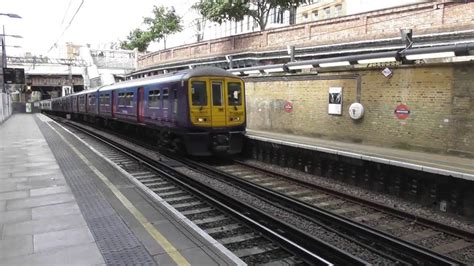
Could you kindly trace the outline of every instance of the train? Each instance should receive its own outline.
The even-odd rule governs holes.
[[[243,79],[230,73],[223,69],[212,67],[197,67],[197,68],[121,82],[93,89],[86,90],[65,96],[41,101],[40,108],[42,112],[63,116],[75,120],[81,120],[94,123],[113,129],[131,129],[143,134],[158,146],[196,156],[207,156],[223,154],[231,155],[241,153],[246,126],[245,91],[245,85]]]

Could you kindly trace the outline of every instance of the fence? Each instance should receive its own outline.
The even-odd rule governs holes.
[[[0,124],[4,122],[12,113],[12,101],[10,95],[5,93],[0,93],[1,97],[0,98]]]

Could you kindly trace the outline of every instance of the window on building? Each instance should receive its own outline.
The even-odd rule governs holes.
[[[344,15],[342,13],[342,5],[338,4],[340,5],[336,5],[335,8],[335,16],[340,16]]]
[[[279,8],[277,15],[277,20],[276,22],[280,24],[283,24],[284,22],[284,10],[280,9]]]
[[[325,19],[326,18],[330,18],[331,16],[331,11],[330,7],[326,7],[328,8],[324,8]]]

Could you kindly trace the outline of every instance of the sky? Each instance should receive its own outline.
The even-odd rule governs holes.
[[[0,25],[4,26],[6,35],[20,35],[24,38],[17,38],[7,37],[5,41],[7,45],[7,55],[13,56],[22,55],[29,51],[34,55],[40,55],[52,57],[60,57],[57,49],[48,50],[56,43],[63,45],[67,42],[79,44],[86,44],[99,45],[124,40],[131,30],[141,26],[144,16],[152,16],[151,11],[154,5],[173,6],[178,14],[188,23],[193,12],[190,7],[196,0],[138,0],[134,1],[114,0],[0,0],[0,13],[11,13],[20,15],[22,19],[10,18],[6,16],[0,16]],[[83,1],[82,6],[68,28],[67,26]],[[23,48],[14,48],[8,46],[20,46]]]

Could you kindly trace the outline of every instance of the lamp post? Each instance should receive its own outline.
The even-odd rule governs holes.
[[[0,13],[0,15],[8,16],[8,17],[12,18],[16,18],[21,19],[22,17],[16,14],[8,13]]]
[[[0,91],[3,92],[5,91],[5,86],[3,76],[3,68],[6,68],[7,66],[6,50],[5,37],[23,38],[21,36],[17,35],[6,35],[5,32],[5,28],[3,24],[3,34],[0,34],[0,39],[2,48],[1,52],[2,62],[2,67],[0,68],[0,72],[2,75],[2,77],[0,81]],[[10,18],[14,18],[21,19],[22,17],[16,14],[10,13],[0,13],[0,16],[6,16]]]
[[[18,35],[13,35],[5,34],[5,28],[3,24],[3,34],[0,34],[0,35],[2,38],[2,66],[3,68],[7,68],[7,64],[6,49],[7,46],[5,41],[5,37],[22,38],[23,38],[22,36]],[[13,47],[17,48],[20,46],[14,46]]]

